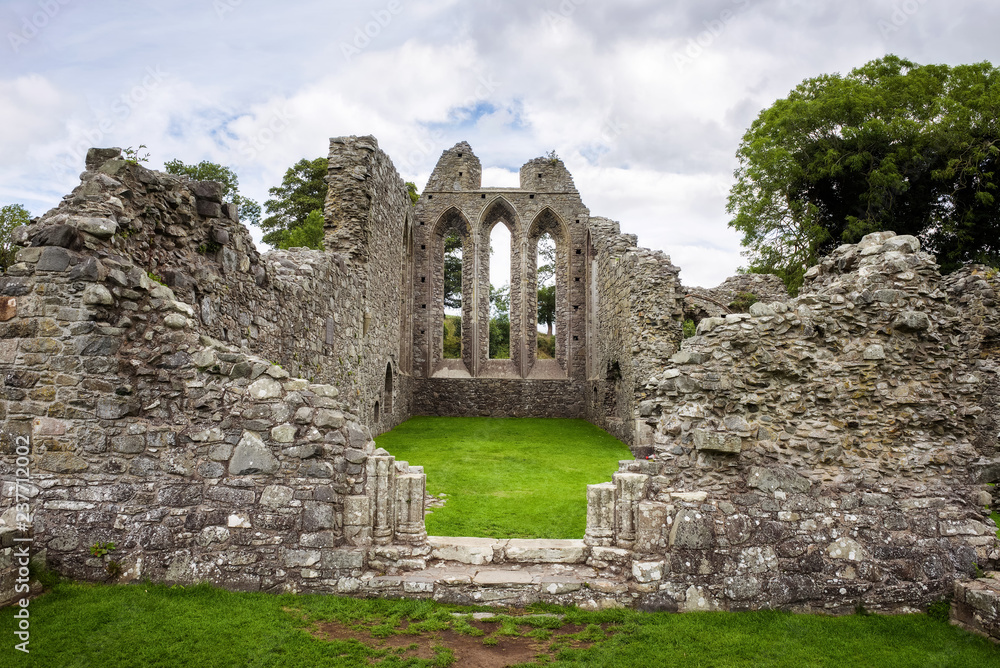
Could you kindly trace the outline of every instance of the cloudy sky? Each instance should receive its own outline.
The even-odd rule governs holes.
[[[616,219],[644,245],[668,252],[687,285],[716,285],[741,264],[739,237],[727,227],[725,205],[740,137],[757,114],[808,76],[849,70],[890,52],[921,63],[1000,62],[1000,4],[993,0],[890,0],[809,2],[790,0],[509,0],[308,0],[281,2],[257,0],[0,0],[0,204],[21,203],[40,216],[76,185],[88,146],[148,146],[153,169],[176,157],[191,164],[206,159],[233,167],[244,194],[262,202],[287,168],[300,158],[326,156],[329,136],[373,133],[405,179],[423,186],[442,150],[467,139],[484,164],[484,185],[513,186],[520,165],[553,149],[565,160],[591,213]]]

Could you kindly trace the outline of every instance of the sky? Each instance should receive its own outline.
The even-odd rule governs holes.
[[[151,169],[175,158],[191,164],[207,159],[230,167],[239,175],[241,193],[261,203],[295,161],[327,155],[330,136],[374,134],[404,179],[423,187],[442,150],[467,140],[483,163],[484,186],[516,186],[519,165],[554,150],[565,161],[590,212],[619,221],[623,232],[638,234],[639,245],[664,250],[679,267],[684,285],[715,286],[741,266],[740,236],[728,226],[726,203],[741,138],[757,115],[808,77],[850,70],[892,52],[921,64],[1000,63],[1000,4],[994,0],[887,0],[823,2],[784,0],[614,0],[394,0],[358,1],[172,0],[0,0],[0,204],[21,203],[37,217],[52,207],[77,184],[90,146],[147,147]]]

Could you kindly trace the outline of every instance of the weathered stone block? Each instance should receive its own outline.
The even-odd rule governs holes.
[[[705,549],[712,547],[714,543],[714,534],[711,519],[704,513],[696,509],[682,508],[676,514],[670,530],[669,539],[670,546],[674,548]]]
[[[291,487],[280,485],[267,485],[262,492],[260,500],[260,505],[271,508],[276,508],[288,506],[293,498],[294,491]]]
[[[695,448],[699,450],[720,452],[725,453],[737,453],[741,452],[742,446],[742,440],[740,436],[730,433],[709,431],[705,429],[695,429],[693,432],[693,437]]]
[[[315,531],[325,529],[330,529],[336,527],[335,516],[335,512],[333,504],[323,502],[311,501],[304,502],[304,508],[302,516],[302,527],[303,531]]]
[[[241,439],[234,452],[229,464],[230,475],[275,474],[280,464],[256,433],[245,430]]]

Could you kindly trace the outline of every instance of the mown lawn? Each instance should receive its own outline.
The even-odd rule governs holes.
[[[465,418],[415,417],[375,439],[378,444],[400,460],[424,467],[429,494],[446,494],[444,508],[435,509],[425,520],[429,535],[506,538],[582,538],[586,528],[586,485],[610,481],[621,459],[633,459],[630,451],[622,442],[584,420],[559,419]]]
[[[926,615],[820,617],[778,612],[651,614],[622,610],[587,613],[571,608],[538,605],[533,611],[561,614],[565,617],[536,618],[528,624],[508,616],[488,625],[452,615],[486,608],[462,608],[425,601],[362,600],[315,595],[281,595],[230,593],[204,585],[188,588],[146,584],[117,586],[63,583],[30,603],[30,655],[14,650],[14,608],[0,609],[0,636],[6,639],[0,651],[0,666],[67,668],[90,666],[131,668],[228,667],[322,668],[463,666],[475,648],[503,647],[506,642],[529,638],[532,644],[527,665],[536,665],[534,656],[549,666],[658,667],[662,666],[845,667],[874,666],[879,668],[941,666],[988,668],[1000,666],[1000,647]],[[323,633],[332,627],[341,633]]]

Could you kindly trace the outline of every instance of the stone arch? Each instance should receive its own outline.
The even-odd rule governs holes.
[[[391,361],[386,364],[386,371],[384,380],[382,410],[387,420],[391,422],[394,408],[394,375]]]
[[[482,241],[479,251],[479,269],[480,285],[484,286],[478,295],[477,314],[481,367],[480,376],[520,377],[520,371],[523,336],[521,322],[523,295],[521,264],[521,246],[518,242],[523,232],[522,222],[513,205],[503,195],[498,195],[488,202],[479,216],[479,237]],[[510,256],[510,280],[511,294],[510,317],[510,360],[490,360],[489,355],[489,341],[490,309],[489,294],[491,258],[490,254],[491,234],[497,224],[504,224],[510,233],[510,248],[504,250]]]
[[[524,293],[524,328],[526,361],[529,369],[528,377],[566,377],[569,357],[570,309],[569,305],[570,239],[569,228],[559,215],[549,207],[544,207],[533,219],[527,230],[524,264],[525,268]],[[556,349],[555,365],[547,364],[545,360],[538,364],[534,339],[537,328],[537,269],[538,265],[537,248],[540,237],[547,232],[554,240],[556,248],[556,327],[555,331]]]
[[[414,311],[414,279],[415,271],[414,234],[412,213],[407,211],[401,243],[401,265],[402,287],[399,299],[399,319],[401,331],[398,356],[400,372],[413,373],[413,332],[414,324],[411,315]]]
[[[475,278],[474,269],[475,244],[472,225],[461,210],[453,205],[440,215],[434,225],[430,236],[429,271],[431,286],[431,298],[428,307],[427,327],[431,333],[429,350],[426,357],[429,361],[429,376],[469,377],[474,366],[475,346],[473,333],[474,309],[473,298]],[[444,239],[451,233],[457,234],[462,240],[463,265],[462,270],[462,354],[460,360],[444,360],[442,352],[443,341],[444,301]]]

